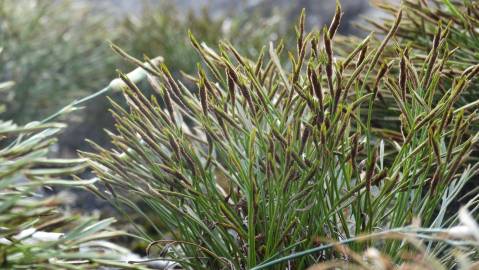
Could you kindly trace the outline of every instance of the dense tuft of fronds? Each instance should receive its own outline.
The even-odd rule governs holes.
[[[395,20],[381,42],[375,43],[368,37],[348,52],[336,56],[334,42],[342,11],[339,6],[331,25],[318,32],[304,33],[304,13],[300,18],[297,28],[297,47],[288,51],[289,63],[281,63],[282,44],[271,44],[254,60],[248,59],[227,43],[220,44],[218,53],[190,36],[193,46],[203,59],[196,76],[188,78],[196,84],[196,89],[187,89],[182,82],[174,79],[165,65],[147,67],[150,83],[161,98],[162,104],[154,97],[148,99],[126,76],[120,75],[127,85],[124,89],[129,111],[113,102],[117,133],[109,132],[115,147],[110,150],[97,146],[98,153],[84,153],[96,173],[111,191],[103,195],[117,205],[125,205],[139,211],[138,201],[150,208],[141,210],[146,222],[159,219],[163,224],[153,224],[159,236],[141,232],[152,241],[148,251],[159,248],[162,258],[173,260],[190,269],[257,269],[285,255],[317,247],[329,241],[337,241],[409,226],[418,216],[422,227],[432,230],[452,225],[456,216],[449,217],[445,214],[461,188],[477,172],[478,166],[468,158],[479,137],[470,127],[478,121],[477,112],[456,105],[463,93],[467,91],[479,69],[477,65],[464,67],[449,86],[443,85],[443,66],[449,62],[443,33],[450,28],[439,28],[426,58],[401,46],[385,58],[383,54],[401,26],[402,12],[397,12]],[[344,253],[329,249],[298,256],[289,262],[277,261],[277,269],[301,269],[322,260],[344,258]],[[394,261],[401,261],[401,254],[410,246],[397,241],[373,242]],[[379,129],[374,118],[385,101],[396,105],[387,114],[399,125]],[[362,252],[373,241],[350,242],[351,251]],[[419,69],[413,63],[422,62]],[[440,247],[432,242],[431,248]]]

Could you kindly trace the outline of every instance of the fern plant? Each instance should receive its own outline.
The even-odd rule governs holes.
[[[330,26],[319,32],[304,33],[304,12],[297,26],[297,46],[288,52],[289,64],[281,63],[282,45],[270,43],[268,50],[252,60],[242,55],[231,45],[221,42],[218,52],[190,37],[192,44],[203,60],[203,65],[198,65],[197,75],[188,78],[198,86],[192,90],[172,77],[166,66],[141,66],[149,72],[149,80],[165,107],[154,97],[148,99],[125,75],[120,75],[127,86],[124,91],[129,111],[113,102],[116,133],[109,132],[114,148],[106,149],[96,145],[98,153],[82,153],[109,191],[101,195],[120,207],[131,208],[143,214],[144,222],[160,219],[162,224],[152,224],[157,230],[156,234],[140,233],[151,242],[148,253],[159,247],[158,257],[174,261],[189,269],[258,269],[273,265],[279,269],[301,269],[318,261],[342,256],[332,249],[318,249],[313,252],[301,252],[321,245],[325,242],[352,239],[361,235],[402,228],[420,216],[422,226],[431,230],[452,225],[454,218],[443,213],[462,187],[477,171],[478,166],[468,158],[479,135],[469,128],[477,121],[477,113],[455,105],[479,71],[479,65],[466,67],[445,90],[441,75],[443,63],[448,63],[447,50],[432,57],[444,45],[442,34],[433,45],[429,57],[422,59],[400,45],[395,55],[386,58],[383,53],[401,25],[402,11],[398,12],[391,28],[380,43],[370,42],[370,36],[349,51],[335,56],[334,38],[341,19],[341,11],[339,6]],[[377,128],[373,122],[380,98],[390,99],[398,109],[389,112],[400,128]],[[396,262],[401,260],[401,251],[408,250],[409,245],[392,240],[375,243]],[[373,243],[351,241],[350,246],[353,251],[361,251]],[[424,62],[425,70],[409,63],[413,60]],[[304,255],[278,259],[291,252]],[[393,67],[400,70],[400,75],[388,71]],[[138,201],[147,206],[148,211],[138,205]]]

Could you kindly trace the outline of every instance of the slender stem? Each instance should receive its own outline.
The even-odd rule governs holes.
[[[50,121],[61,115],[63,113],[68,109],[71,109],[80,104],[102,95],[111,90],[111,86],[107,86],[99,91],[87,96],[82,98],[78,100],[75,100],[69,104],[53,114],[41,121],[41,123],[45,123]]]

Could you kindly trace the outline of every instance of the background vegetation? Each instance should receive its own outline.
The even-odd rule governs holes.
[[[472,269],[476,267],[479,230],[477,223],[477,120],[478,58],[475,52],[479,23],[478,5],[474,2],[442,0],[406,0],[401,7],[377,1],[378,8],[391,15],[383,20],[372,20],[360,27],[380,33],[360,38],[339,36],[344,13],[339,4],[329,26],[308,31],[304,11],[293,28],[285,18],[289,11],[271,13],[265,18],[244,13],[231,17],[214,15],[208,10],[187,13],[168,3],[144,10],[140,17],[106,17],[90,6],[72,2],[25,1],[22,6],[10,1],[0,2],[0,33],[4,48],[0,58],[2,68],[0,90],[2,117],[26,124],[18,126],[11,121],[0,121],[0,211],[2,268],[94,269],[102,266],[143,269],[175,266],[188,269],[324,269],[331,268],[386,269],[399,268],[432,269]],[[85,190],[115,207],[125,233],[111,229],[114,218],[100,220],[68,208],[65,196],[46,196],[51,187],[72,187]],[[146,261],[116,243],[120,235],[144,244]],[[57,118],[44,118],[74,100],[74,105],[60,110],[60,116],[74,126],[60,137],[60,155],[52,153],[65,126],[54,122]],[[131,72],[113,81],[115,68]],[[112,96],[108,102],[94,92],[102,89]],[[80,204],[91,204],[94,200],[80,196]],[[92,137],[88,149],[82,138]],[[81,150],[82,158],[73,157],[76,150]],[[113,119],[104,113],[110,107]],[[80,113],[71,113],[86,105]]]

